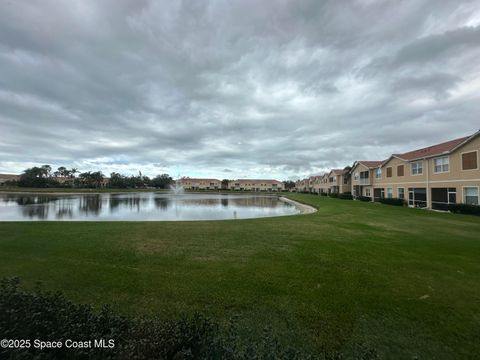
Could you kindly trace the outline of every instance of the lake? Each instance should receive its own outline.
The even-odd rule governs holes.
[[[0,221],[149,221],[173,221],[241,219],[280,216],[297,214],[301,212],[300,208],[273,195],[200,193],[187,193],[179,195],[150,192],[134,193],[71,194],[44,194],[40,193],[16,194],[0,194]]]

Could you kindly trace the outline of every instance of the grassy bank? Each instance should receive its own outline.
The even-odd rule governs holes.
[[[200,310],[221,321],[237,314],[248,334],[257,334],[268,324],[287,341],[339,348],[349,348],[360,342],[374,346],[382,356],[389,358],[474,358],[480,351],[478,339],[480,323],[480,218],[434,212],[289,193],[290,198],[318,207],[318,212],[307,215],[249,220],[200,222],[96,222],[62,222],[0,223],[0,276],[20,275],[30,287],[39,279],[50,289],[61,289],[72,300],[96,304],[110,303],[122,312],[133,315],[153,314],[167,318],[175,314]]]

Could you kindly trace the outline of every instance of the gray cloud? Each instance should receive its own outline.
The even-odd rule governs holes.
[[[73,1],[67,3],[53,0],[40,2],[18,1],[0,1],[0,172],[18,171],[35,164],[46,163],[129,173],[141,172],[152,175],[167,171],[173,175],[295,178],[347,165],[358,159],[384,159],[390,154],[465,135],[477,130],[480,107],[480,2],[476,1],[444,0],[413,0],[394,2],[386,0],[328,1],[212,1],[207,3],[179,1]]]

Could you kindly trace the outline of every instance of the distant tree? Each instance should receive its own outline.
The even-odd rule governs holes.
[[[104,176],[101,171],[93,172],[89,171],[80,174],[79,177],[76,182],[77,186],[82,186],[90,188],[100,188],[102,185],[104,178]]]
[[[221,182],[221,188],[224,189],[228,189],[228,187],[230,180],[227,179],[223,179]]]
[[[155,187],[156,188],[166,189],[167,188],[174,182],[172,178],[167,174],[163,174],[155,177],[150,181],[151,186]]]
[[[73,168],[69,170],[69,177],[74,178],[76,173],[80,173],[79,172],[77,168]]]
[[[126,177],[118,173],[113,172],[113,173],[110,174],[110,178],[108,186],[112,188],[127,188],[128,186],[128,179],[126,179]]]
[[[286,190],[289,190],[295,188],[295,182],[293,181],[287,180],[289,181],[284,181],[283,183]]]
[[[24,170],[19,179],[18,185],[22,187],[36,187],[40,188],[51,187],[59,184],[52,179],[50,179],[51,166],[47,165],[43,165],[42,167],[34,167]]]

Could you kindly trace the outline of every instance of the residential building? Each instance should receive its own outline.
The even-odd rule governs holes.
[[[228,188],[231,190],[240,191],[264,191],[275,192],[284,190],[284,186],[283,182],[275,180],[263,179],[240,179],[234,180],[229,182]]]
[[[10,174],[0,174],[0,186],[4,185],[6,182],[11,181],[18,181],[20,177],[20,175]]]
[[[351,192],[350,172],[351,168],[347,167],[343,169],[332,169],[328,175],[328,193],[335,193],[339,194],[340,193]]]
[[[377,170],[382,163],[382,161],[358,161],[354,163],[354,164],[350,172],[351,174],[351,193],[354,198],[363,197],[372,197],[373,193],[373,183],[375,178],[379,173]]]
[[[184,189],[189,190],[216,190],[221,189],[221,180],[216,179],[202,178],[194,178],[184,177],[180,179],[179,178],[178,183],[183,186]]]
[[[383,197],[400,198],[405,199],[409,206],[427,208],[445,211],[450,203],[461,203],[479,205],[480,177],[480,130],[473,135],[400,154],[393,154],[379,166],[373,170],[376,175],[373,179],[373,199],[377,200]]]

